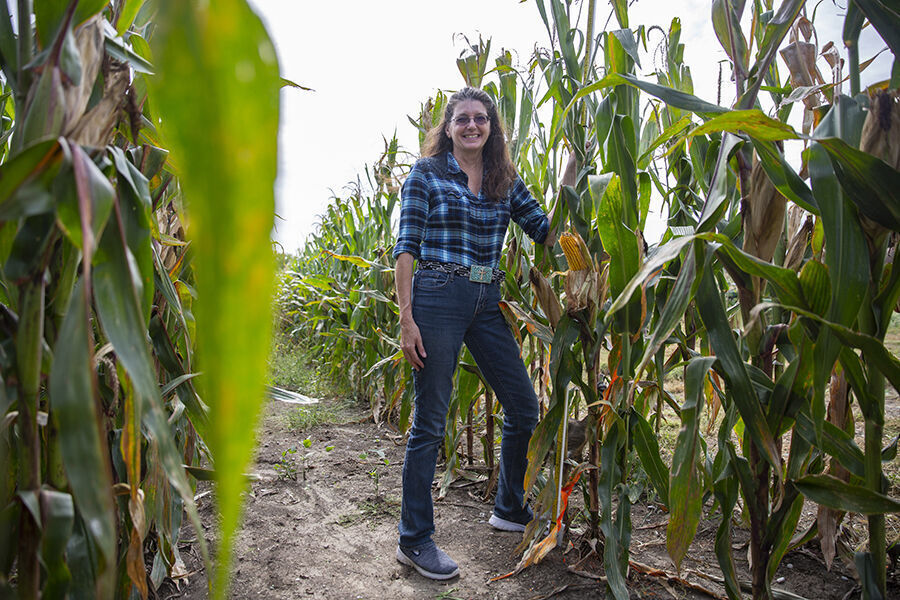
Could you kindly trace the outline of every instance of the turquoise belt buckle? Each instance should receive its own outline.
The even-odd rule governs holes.
[[[492,279],[493,271],[492,267],[480,266],[471,266],[469,280],[473,282],[482,283],[490,283]]]

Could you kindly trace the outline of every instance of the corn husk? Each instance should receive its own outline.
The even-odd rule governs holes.
[[[870,109],[862,130],[860,146],[861,150],[879,158],[894,168],[900,170],[900,103],[900,94],[896,91],[890,92],[878,91],[871,98]],[[874,251],[888,232],[887,228],[860,213],[860,221],[870,247],[870,251]]]
[[[566,298],[566,310],[568,314],[573,315],[582,311],[588,311],[588,321],[592,320],[600,303],[602,285],[600,272],[596,268],[585,243],[578,233],[567,232],[561,236],[559,242],[564,251],[569,268],[566,274],[565,286]]]
[[[544,313],[547,317],[551,327],[555,330],[561,317],[562,309],[557,296],[547,280],[537,268],[531,267],[529,274],[529,279],[537,301]]]
[[[814,222],[812,216],[807,215],[802,224],[790,239],[784,262],[784,267],[794,271],[799,272],[814,229]],[[791,207],[799,211],[792,211],[792,218],[796,214],[801,214],[798,207]],[[796,228],[790,226],[789,232]]]
[[[774,186],[763,169],[760,162],[756,161],[752,168],[750,179],[750,192],[743,217],[744,233],[743,250],[767,262],[771,261],[774,255],[775,248],[782,233],[785,219],[786,199]]]
[[[878,91],[871,99],[870,110],[862,130],[860,149],[881,159],[895,169],[900,170],[900,91],[888,92]]]

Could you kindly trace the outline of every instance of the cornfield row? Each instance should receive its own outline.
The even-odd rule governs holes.
[[[531,441],[526,482],[538,518],[526,533],[519,570],[538,561],[555,545],[566,516],[566,499],[576,481],[585,491],[586,531],[578,541],[582,558],[597,554],[612,597],[627,598],[632,503],[648,486],[668,511],[667,549],[679,567],[710,499],[720,522],[714,544],[728,597],[742,598],[732,550],[733,514],[740,508],[749,527],[752,597],[770,599],[772,577],[786,552],[818,535],[828,564],[835,558],[835,537],[846,512],[867,514],[869,543],[854,559],[865,598],[885,597],[886,514],[900,511],[881,464],[896,459],[897,440],[884,440],[885,382],[900,389],[900,361],[883,346],[900,294],[900,272],[893,269],[895,239],[900,229],[900,111],[897,88],[900,15],[879,0],[855,0],[848,5],[843,34],[850,94],[842,94],[843,65],[833,44],[820,47],[803,1],[712,2],[712,21],[729,61],[735,101],[730,109],[695,97],[677,18],[664,33],[629,24],[625,0],[610,2],[618,30],[598,31],[594,1],[536,0],[551,42],[519,70],[505,51],[489,66],[490,42],[479,41],[457,62],[466,85],[481,86],[495,99],[505,124],[518,171],[538,201],[554,210],[556,228],[565,232],[555,252],[532,246],[519,230],[510,230],[505,255],[504,308],[542,399],[542,418]],[[410,374],[401,352],[390,253],[402,179],[412,160],[392,141],[362,184],[345,198],[336,198],[281,282],[280,303],[285,328],[308,339],[321,362],[346,372],[376,419],[407,429],[411,408]],[[441,495],[458,476],[484,478],[486,496],[492,492],[498,409],[471,357],[463,356],[448,421]],[[894,78],[861,91],[858,38],[866,22],[876,30],[895,57]],[[665,461],[656,440],[664,410],[674,411],[681,424],[671,461]],[[660,200],[667,215],[662,240],[650,246],[643,238],[651,202]],[[422,133],[438,121],[446,98],[438,92],[412,120]],[[581,462],[565,455],[571,426],[584,429],[588,458]],[[664,57],[650,80],[637,77],[649,48]],[[820,506],[814,527],[797,532],[804,500]],[[685,380],[681,405],[664,387],[673,373]],[[785,156],[785,143],[804,145],[799,172]],[[700,420],[716,426],[715,443],[705,443]],[[853,422],[865,422],[863,448],[854,443]],[[787,123],[794,110],[802,111],[802,134]],[[475,437],[481,437],[481,464],[475,465]],[[664,38],[655,50],[649,38]]]

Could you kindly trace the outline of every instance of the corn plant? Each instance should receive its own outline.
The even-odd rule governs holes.
[[[14,24],[5,2],[0,18],[0,82],[3,86],[0,179],[0,308],[2,312],[2,453],[0,591],[24,598],[80,598],[145,597],[180,565],[178,546],[183,509],[200,532],[189,473],[205,479],[211,473],[197,467],[203,458],[214,461],[225,528],[219,548],[220,575],[227,575],[230,538],[240,504],[238,489],[250,447],[222,441],[247,433],[246,420],[261,397],[267,345],[268,302],[257,300],[272,276],[268,235],[271,224],[278,81],[274,53],[260,57],[268,40],[260,24],[243,2],[217,6],[217,21],[190,3],[96,2],[20,2]],[[227,137],[232,128],[219,119],[193,120],[197,111],[222,118],[221,107],[234,105],[224,93],[210,103],[176,85],[158,87],[157,67],[167,79],[198,82],[184,70],[197,69],[212,89],[244,90],[259,115],[259,138]],[[252,171],[259,188],[246,189],[232,183],[196,184],[219,178],[219,169],[235,175]],[[197,140],[175,137],[171,156],[159,127],[162,122]],[[212,333],[224,323],[241,342],[235,352]],[[151,49],[176,21],[184,39],[168,39],[157,56]],[[229,298],[242,307],[239,319],[218,307]],[[244,195],[266,198],[270,199],[240,213]],[[206,403],[194,387],[197,357],[209,377],[197,379]],[[241,232],[229,231],[224,216],[234,209]],[[238,352],[242,367],[215,368]],[[230,239],[225,250],[209,245],[209,238]],[[235,81],[238,62],[254,72]],[[151,573],[145,567],[145,552],[153,549]],[[203,38],[205,51],[187,50]],[[232,156],[241,156],[240,164],[223,167]],[[197,539],[211,571],[202,536]],[[252,296],[243,277],[255,280]],[[208,351],[194,354],[197,339]],[[225,577],[220,577],[219,594],[225,592]],[[211,56],[221,65],[200,63]],[[211,154],[208,139],[219,139]],[[223,264],[230,275],[216,274]]]

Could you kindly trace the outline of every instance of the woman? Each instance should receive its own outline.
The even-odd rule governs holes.
[[[399,299],[402,351],[414,370],[415,411],[403,469],[403,494],[397,560],[431,579],[450,579],[459,573],[458,565],[432,542],[434,527],[431,487],[461,345],[466,345],[504,409],[504,418],[498,487],[490,524],[499,530],[522,532],[533,515],[524,502],[524,479],[528,443],[538,418],[538,402],[517,344],[499,308],[501,272],[497,267],[510,217],[535,241],[551,246],[556,242],[545,213],[527,190],[511,163],[497,109],[486,92],[468,86],[451,96],[440,124],[428,133],[422,158],[415,164],[403,186],[398,241],[394,249],[396,285]],[[418,259],[418,267],[413,280],[413,261]]]

